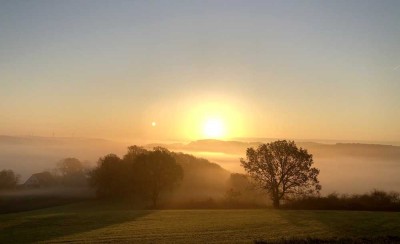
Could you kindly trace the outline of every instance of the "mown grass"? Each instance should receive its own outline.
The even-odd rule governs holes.
[[[90,242],[94,243],[109,242],[154,243],[251,243],[257,240],[271,241],[286,238],[321,238],[325,239],[347,237],[347,238],[385,236],[400,236],[400,213],[396,212],[317,211],[283,210],[262,209],[252,210],[134,210],[129,205],[123,204],[98,202],[92,201],[26,212],[0,215],[0,243],[55,242]]]

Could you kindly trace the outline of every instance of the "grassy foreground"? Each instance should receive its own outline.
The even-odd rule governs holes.
[[[97,202],[84,202],[33,211],[0,215],[0,243],[49,242],[97,242],[170,243],[251,243],[257,240],[275,240],[283,238],[299,238],[310,237],[317,238],[346,237],[367,237],[393,235],[400,236],[400,213],[382,212],[319,211],[277,210],[165,210],[131,210],[130,206]]]

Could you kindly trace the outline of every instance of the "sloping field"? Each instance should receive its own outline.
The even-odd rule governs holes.
[[[284,238],[297,238],[310,237],[319,238],[342,237],[365,237],[395,235],[400,236],[400,213],[380,212],[313,211],[281,211],[265,209],[251,210],[135,210],[128,206],[113,203],[85,202],[57,207],[33,211],[0,215],[0,243],[51,242],[90,242],[94,243],[109,242],[154,243],[250,243],[256,240],[270,240]]]

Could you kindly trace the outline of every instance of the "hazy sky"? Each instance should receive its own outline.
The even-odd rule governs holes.
[[[203,130],[206,123],[214,120],[224,131],[224,137],[259,137],[339,139],[400,141],[400,1],[227,1],[89,1],[23,1],[0,1],[0,134],[21,135],[99,137],[107,138],[200,139],[206,136]]]

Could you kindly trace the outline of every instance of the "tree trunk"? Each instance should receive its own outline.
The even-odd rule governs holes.
[[[159,196],[158,191],[154,191],[152,197],[153,208],[156,208],[157,206],[158,194]]]
[[[273,206],[275,209],[279,209],[280,207],[280,201],[278,197],[276,196],[274,196],[272,200],[273,200]]]
[[[153,197],[152,202],[153,202],[153,206],[151,207],[156,208],[157,204],[157,198],[155,197]]]

